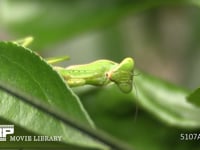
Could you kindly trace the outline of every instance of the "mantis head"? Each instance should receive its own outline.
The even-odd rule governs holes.
[[[133,80],[134,63],[134,60],[131,58],[125,58],[122,62],[106,74],[110,81],[114,82],[119,88],[122,92],[127,93],[128,93],[132,90],[133,82],[132,84]]]

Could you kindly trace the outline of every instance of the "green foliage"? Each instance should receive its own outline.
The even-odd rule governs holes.
[[[78,97],[76,97],[70,89],[66,86],[64,82],[60,77],[43,59],[39,57],[34,53],[29,50],[17,45],[10,42],[0,42],[0,69],[1,67],[0,81],[23,91],[36,98],[44,100],[43,103],[54,106],[72,118],[76,118],[78,121],[83,123],[92,128],[94,128],[93,124],[83,107],[79,101]],[[1,91],[0,95],[1,99],[0,104],[0,116],[5,119],[14,123],[27,130],[34,132],[35,134],[50,135],[59,135],[63,137],[63,142],[71,144],[80,145],[84,145],[93,147],[97,147],[101,146],[101,145],[88,138],[79,132],[65,125],[61,122],[56,120],[50,116],[48,116],[35,108],[28,105]],[[73,138],[70,136],[73,135]]]
[[[4,36],[0,35],[3,41],[8,37],[12,37],[12,39],[21,38],[28,36],[33,36],[35,40],[30,50],[9,42],[0,42],[0,81],[16,88],[39,100],[48,106],[52,106],[61,111],[66,115],[89,127],[92,132],[101,129],[115,138],[119,139],[118,144],[125,143],[137,150],[161,150],[176,149],[180,150],[195,149],[199,149],[199,141],[194,141],[180,140],[180,133],[199,133],[200,125],[200,95],[200,88],[191,93],[188,87],[192,81],[199,85],[199,80],[193,80],[191,76],[196,74],[196,78],[199,79],[198,73],[199,69],[198,57],[199,51],[199,18],[199,13],[193,18],[189,15],[189,23],[194,24],[188,31],[194,33],[192,43],[189,38],[186,43],[190,43],[186,46],[175,45],[175,49],[172,53],[168,52],[173,44],[179,43],[183,39],[176,39],[171,45],[168,40],[160,44],[162,40],[159,36],[164,29],[159,32],[159,23],[166,25],[166,20],[171,20],[177,16],[170,12],[171,16],[166,13],[169,8],[173,8],[178,11],[183,3],[185,8],[195,6],[195,10],[199,8],[199,0],[187,1],[175,0],[163,1],[159,0],[153,1],[148,0],[144,1],[123,1],[119,0],[106,2],[89,0],[83,1],[36,1],[6,0],[0,2],[0,18],[1,22],[0,27],[8,36]],[[134,76],[134,85],[136,88],[129,94],[122,93],[114,84],[107,87],[101,87],[95,88],[86,86],[72,89],[68,87],[63,80],[44,59],[31,51],[40,51],[41,55],[50,52],[51,46],[56,55],[60,45],[63,41],[67,42],[76,38],[80,38],[86,33],[92,33],[97,31],[102,37],[96,45],[102,45],[99,47],[91,48],[91,52],[97,54],[87,56],[84,51],[84,55],[79,55],[77,48],[79,43],[75,40],[76,48],[72,47],[74,56],[69,55],[68,52],[64,46],[60,48],[66,50],[64,54],[69,56],[71,60],[75,59],[80,60],[85,56],[89,63],[90,59],[94,60],[105,57],[114,61],[122,60],[125,57],[133,57],[136,64],[136,68],[148,68],[145,72],[141,71],[139,75]],[[11,142],[7,142],[1,143],[0,148],[5,147],[44,147],[76,149],[106,149],[106,144],[100,143],[94,138],[69,126],[46,114],[35,107],[29,105],[0,90],[0,124],[15,124],[15,135],[59,135],[63,137],[63,141],[55,143],[33,142],[32,143],[22,142],[17,143]],[[154,74],[169,73],[170,70],[175,72],[181,75],[185,75],[181,82],[172,83],[146,72],[154,70]],[[141,37],[137,32],[146,32],[144,28],[139,29],[134,26],[138,22],[143,22],[150,30],[148,32],[150,40]],[[178,47],[189,49],[183,52],[183,56],[178,55]],[[176,30],[178,23],[166,29],[167,33],[172,28]],[[137,49],[138,42],[145,46],[140,49]],[[157,63],[162,66],[160,70],[156,68]],[[157,22],[156,17],[165,19]],[[166,59],[166,63],[162,63],[162,59]],[[148,18],[145,13],[153,16]],[[158,46],[152,47],[157,41]],[[82,51],[89,48],[81,47]],[[165,13],[158,14],[163,9]],[[140,59],[139,55],[146,55]],[[127,41],[134,44],[130,46]],[[136,38],[131,35],[136,33]],[[169,6],[175,6],[171,4],[176,4],[175,8]],[[128,32],[128,36],[125,36],[125,32]],[[161,47],[167,44],[171,46]],[[171,61],[171,55],[172,57],[175,61]],[[121,25],[126,27],[121,29]],[[170,69],[168,64],[172,64]],[[184,64],[181,64],[181,58]],[[113,138],[111,140],[104,138],[110,142]],[[156,67],[151,70],[152,66]],[[178,22],[178,18],[174,19]],[[192,30],[195,26],[196,30]],[[177,75],[174,79],[178,79]]]
[[[186,126],[182,127],[176,127],[169,125],[170,121],[165,118],[165,122],[159,121],[164,119],[160,117],[158,119],[154,117],[153,113],[148,113],[145,111],[151,108],[145,107],[141,108],[139,104],[140,100],[137,100],[136,105],[133,100],[132,95],[127,95],[120,93],[116,87],[108,88],[102,90],[88,91],[88,93],[81,94],[82,100],[84,105],[96,124],[97,127],[102,129],[108,132],[112,135],[116,137],[125,142],[129,143],[133,148],[141,150],[166,150],[170,149],[179,150],[187,150],[191,148],[198,150],[200,144],[196,141],[180,141],[180,133],[197,133],[200,131],[197,129],[189,130]],[[166,114],[175,120],[176,115]],[[180,121],[175,121],[176,125],[177,126],[181,124]],[[157,116],[164,112],[158,112],[154,114]],[[185,117],[185,118],[181,120],[191,121]],[[183,112],[182,109],[179,113]],[[160,109],[158,107],[156,110]],[[158,99],[155,100],[158,101]]]
[[[143,2],[131,1],[133,2],[119,0],[110,2],[95,1],[89,0],[84,1],[84,5],[81,1],[67,2],[69,1],[56,1],[58,2],[50,1],[26,1],[8,1],[1,4],[10,7],[10,9],[14,8],[19,11],[22,9],[26,15],[24,14],[12,18],[12,16],[8,16],[8,18],[2,18],[3,25],[11,31],[21,35],[20,38],[28,35],[32,35],[35,39],[35,43],[33,44],[34,50],[38,51],[42,48],[54,42],[58,42],[62,41],[67,38],[71,38],[84,32],[93,30],[98,28],[102,28],[113,24],[119,21],[124,17],[132,13],[152,8],[166,3],[167,4],[175,3],[179,0],[174,1],[170,0],[165,2],[159,0],[153,1],[148,0]],[[20,7],[26,5],[27,9]],[[15,15],[11,11],[10,14]],[[27,26],[23,25],[27,24]]]
[[[138,91],[138,98],[139,103],[147,109],[158,117],[163,120],[168,124],[186,128],[199,128],[200,126],[200,119],[198,114],[200,113],[200,109],[196,107],[191,105],[187,100],[188,90],[184,90],[183,88],[177,87],[177,86],[158,79],[158,78],[153,77],[142,73],[141,77],[136,77],[136,83]]]
[[[199,107],[200,105],[200,88],[197,89],[187,97],[187,100],[193,104]]]

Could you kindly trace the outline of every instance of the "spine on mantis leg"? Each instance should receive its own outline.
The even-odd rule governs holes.
[[[54,67],[55,70],[65,79],[69,86],[73,87],[74,86],[79,86],[87,84],[93,85],[100,86],[106,85],[112,82],[116,84],[120,89],[123,92],[127,93],[131,91],[132,89],[133,74],[134,64],[134,60],[131,58],[126,58],[119,64],[109,60],[101,60],[95,61],[91,63],[80,65],[76,65],[70,66],[66,68],[58,67]]]

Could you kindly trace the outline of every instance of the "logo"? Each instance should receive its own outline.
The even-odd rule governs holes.
[[[17,142],[21,141],[30,142],[28,141],[41,142],[47,142],[51,141],[53,142],[62,141],[62,136],[50,136],[40,135],[36,136],[30,135],[23,135],[15,136],[10,134],[14,134],[14,125],[0,125],[0,142],[3,141]],[[10,135],[8,138],[7,135]]]
[[[9,134],[14,134],[14,125],[0,125],[0,141],[6,141],[6,136]]]

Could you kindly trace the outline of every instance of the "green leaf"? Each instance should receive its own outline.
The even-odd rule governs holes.
[[[200,112],[200,109],[194,106],[187,101],[187,96],[189,92],[189,91],[175,85],[171,84],[152,76],[145,74],[143,74],[140,76],[135,77],[135,81],[137,88],[138,93],[137,97],[140,104],[147,110],[156,116],[163,121],[164,121],[169,124],[172,125],[184,128],[200,128],[200,120],[199,116]]]
[[[17,45],[10,42],[0,42],[0,66],[1,70],[0,77],[0,81],[8,84],[34,97],[45,101],[42,102],[53,106],[64,112],[68,116],[92,128],[95,128],[92,122],[79,100],[75,95],[66,85],[60,77],[44,60],[34,53],[27,49],[23,47]],[[57,135],[62,136],[62,142],[79,146],[93,147],[98,148],[105,148],[105,146],[97,142],[85,135],[68,126],[64,125],[62,122],[58,121],[33,107],[22,102],[4,92],[0,91],[0,117],[12,122],[17,125],[21,127],[38,135]]]
[[[188,96],[187,99],[189,102],[199,107],[200,107],[200,88],[197,89]]]

